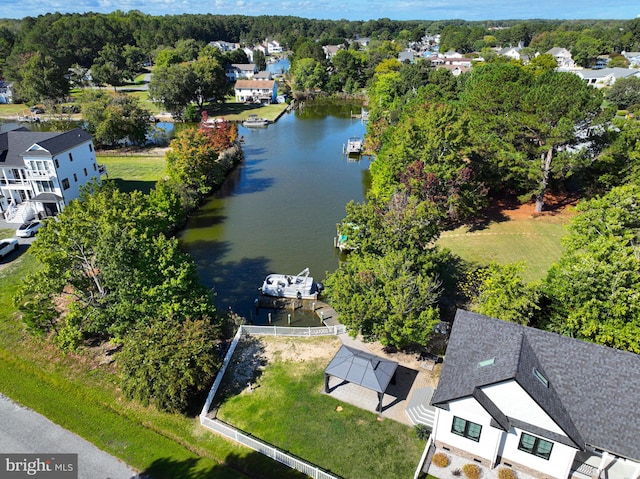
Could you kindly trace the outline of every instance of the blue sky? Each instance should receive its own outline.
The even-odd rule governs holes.
[[[540,0],[536,1],[496,0],[283,0],[125,0],[0,0],[0,18],[20,18],[54,12],[68,13],[75,12],[94,12],[107,13],[117,10],[138,10],[151,15],[194,13],[261,15],[291,15],[321,19],[332,19],[365,20],[383,18],[402,20],[418,19],[424,20],[461,19],[467,20],[508,19],[631,19],[640,15],[640,2],[636,0],[616,0],[608,2],[600,0]]]

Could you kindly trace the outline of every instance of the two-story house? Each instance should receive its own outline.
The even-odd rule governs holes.
[[[238,80],[234,86],[236,101],[240,102],[259,103],[268,104],[276,102],[277,92],[277,82],[274,80]]]
[[[432,435],[436,449],[447,454],[454,454],[482,464],[487,468],[506,467],[539,478],[558,479],[577,478],[638,479],[640,475],[640,356],[549,332],[459,310],[454,321],[438,386],[431,400],[437,412]]]
[[[106,167],[97,164],[96,157],[91,135],[78,128],[65,132],[33,132],[25,128],[21,128],[0,134],[0,211],[7,222],[21,223],[36,216],[43,217],[56,215],[72,200],[79,196],[81,187],[93,179],[99,180],[102,175],[106,175]]]
[[[232,82],[241,79],[251,79],[258,71],[257,65],[251,63],[249,64],[233,64],[225,66],[225,73],[228,80]]]
[[[558,47],[554,47],[545,53],[552,55],[556,60],[558,68],[575,68],[576,66],[575,62],[572,58],[570,51],[564,48]]]

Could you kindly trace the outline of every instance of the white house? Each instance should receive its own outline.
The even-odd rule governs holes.
[[[461,456],[490,468],[505,467],[539,478],[558,479],[577,478],[638,479],[640,475],[640,413],[638,407],[640,392],[640,356],[544,331],[460,310],[455,317],[438,387],[430,401],[437,411],[432,436],[436,449],[447,454]]]
[[[546,54],[551,54],[556,60],[558,68],[575,68],[575,62],[573,61],[571,53],[567,49],[558,47],[554,47],[546,52]]]
[[[266,103],[273,103],[276,101],[277,93],[277,82],[274,80],[238,80],[235,84],[234,88],[235,90],[236,101],[241,102]]]
[[[242,49],[245,53],[250,63],[253,63],[253,60],[254,50],[250,48],[246,47],[245,47]]]
[[[210,46],[217,48],[223,52],[233,51],[238,49],[240,48],[240,44],[220,40],[218,41],[213,41],[208,44]]]
[[[640,66],[640,52],[627,52],[623,51],[622,54],[629,62],[630,63],[629,67],[632,68],[639,68]]]
[[[99,180],[102,175],[106,175],[106,168],[102,165],[98,165],[91,136],[83,130],[78,128],[67,132],[33,132],[25,128],[20,128],[0,134],[0,211],[7,222],[21,223],[36,216],[54,216],[59,212],[72,200],[79,196],[80,188],[94,178]]]
[[[258,71],[257,65],[251,63],[249,64],[233,64],[225,66],[225,72],[226,76],[229,81],[235,81],[239,79],[251,79]]]
[[[271,40],[273,41],[267,41],[266,44],[267,51],[269,55],[278,54],[283,52],[284,50],[280,43],[275,40]]]
[[[602,88],[613,85],[618,79],[632,77],[640,77],[640,70],[636,69],[624,68],[619,67],[615,68],[587,69],[571,71],[580,77],[588,84],[598,88]]]

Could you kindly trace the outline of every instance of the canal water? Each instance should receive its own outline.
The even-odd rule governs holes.
[[[216,292],[215,302],[219,311],[226,311],[230,308],[254,324],[268,324],[267,311],[256,312],[254,301],[259,295],[258,289],[268,273],[296,274],[308,266],[315,280],[322,281],[326,273],[337,268],[340,258],[333,246],[337,223],[345,216],[345,205],[351,200],[362,202],[369,183],[368,174],[369,160],[351,161],[344,156],[342,150],[349,137],[364,135],[365,127],[358,119],[351,118],[351,112],[360,113],[359,105],[307,105],[303,110],[285,114],[276,123],[264,128],[239,128],[239,135],[244,137],[245,160],[226,181],[221,190],[204,205],[190,220],[179,240],[195,259],[202,282]],[[295,313],[291,325],[318,325],[319,321],[314,315]],[[288,324],[288,312],[276,316],[272,311],[272,322],[279,324]]]

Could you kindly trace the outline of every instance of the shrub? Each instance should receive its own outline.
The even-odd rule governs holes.
[[[432,459],[432,464],[436,465],[435,466],[443,468],[449,465],[449,460],[448,456],[443,453],[439,452],[435,453]]]
[[[504,468],[500,468],[498,472],[498,478],[501,479],[517,479],[517,475],[516,474],[512,469]]]
[[[479,479],[481,470],[479,466],[475,464],[465,464],[462,469],[463,472],[465,476],[469,479]]]
[[[423,424],[417,424],[414,426],[414,430],[418,439],[423,440],[427,440],[429,436],[431,433],[431,429],[427,426]]]

